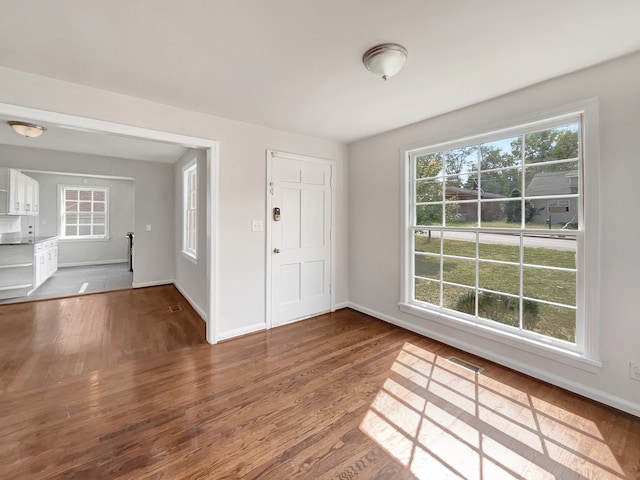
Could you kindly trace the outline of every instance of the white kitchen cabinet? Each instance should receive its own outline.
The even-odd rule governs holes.
[[[49,237],[42,239],[29,239],[25,241],[21,239],[11,242],[0,244],[0,299],[20,297],[30,294],[56,272],[58,267],[58,246],[57,237]]]
[[[0,298],[11,298],[25,295],[34,288],[34,264],[34,245],[25,244],[23,245],[8,245],[0,246]]]
[[[5,167],[0,167],[0,214],[7,215],[38,215],[39,211],[39,184],[35,179],[23,174],[17,170]]]
[[[34,249],[34,262],[35,266],[34,273],[34,289],[38,288],[43,283],[52,275],[57,271],[58,265],[58,249],[57,240],[56,238],[35,244]]]

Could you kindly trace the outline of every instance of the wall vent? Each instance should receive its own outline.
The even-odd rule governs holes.
[[[482,373],[483,368],[456,357],[449,357],[447,360],[450,362],[455,364],[473,373],[478,374]]]

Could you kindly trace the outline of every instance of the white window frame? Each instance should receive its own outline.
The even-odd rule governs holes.
[[[197,159],[194,159],[183,167],[182,171],[183,187],[183,202],[182,206],[183,220],[182,253],[190,260],[197,262],[198,210],[198,178]],[[193,241],[194,243],[190,244],[190,234]]]
[[[599,348],[599,221],[598,217],[599,167],[598,110],[597,99],[590,99],[497,124],[486,133],[479,131],[453,141],[429,141],[402,149],[402,217],[403,221],[402,240],[401,288],[399,306],[401,311],[436,322],[563,363],[596,373],[601,366]],[[507,331],[495,322],[480,322],[472,317],[446,309],[433,307],[413,299],[414,293],[413,225],[415,202],[415,186],[412,157],[457,148],[477,143],[484,143],[505,138],[509,136],[570,123],[577,118],[581,119],[581,136],[582,162],[580,166],[583,180],[582,203],[580,210],[580,230],[575,232],[577,239],[577,281],[576,302],[578,313],[576,320],[576,345],[539,335],[522,335]]]
[[[58,185],[58,236],[61,241],[106,241],[110,239],[109,233],[110,215],[109,203],[110,197],[110,191],[109,187],[99,186],[75,185]],[[99,191],[104,193],[105,200],[104,215],[105,216],[104,231],[104,235],[78,235],[72,236],[66,235],[66,214],[72,212],[66,212],[66,205],[65,192],[68,190],[84,190]],[[92,214],[96,212],[91,211],[86,213]],[[86,225],[94,226],[93,222]]]

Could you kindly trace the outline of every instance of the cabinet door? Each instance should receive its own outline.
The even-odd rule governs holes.
[[[39,184],[37,180],[33,179],[31,179],[32,185],[33,185],[32,200],[32,215],[36,215],[36,217],[39,213]]]
[[[53,265],[52,274],[56,272],[58,268],[58,250],[57,243],[53,248],[52,250],[53,254]]]
[[[24,197],[24,214],[29,215],[33,215],[33,197],[34,193],[33,192],[34,188],[33,181],[29,176],[22,175],[22,181],[24,184],[24,189],[23,193]]]
[[[17,215],[21,214],[23,206],[23,199],[21,195],[20,184],[20,173],[13,169],[9,169],[9,204],[8,213],[11,214]]]
[[[46,278],[46,265],[45,252],[40,252],[35,255],[35,279],[36,283],[35,288],[36,288],[42,284]]]
[[[18,203],[19,203],[18,214],[21,215],[25,215],[29,214],[28,208],[29,196],[30,189],[29,188],[27,178],[23,173],[17,172],[16,180]]]

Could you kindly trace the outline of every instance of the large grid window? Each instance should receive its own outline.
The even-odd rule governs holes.
[[[108,237],[108,188],[82,187],[68,187],[64,186],[59,188],[61,193],[61,209],[60,216],[61,220],[60,233],[61,238],[76,239],[103,239]]]
[[[405,301],[413,308],[435,313],[440,317],[487,327],[492,331],[570,351],[584,353],[584,275],[580,274],[584,259],[583,116],[579,113],[514,128],[464,141],[411,151],[408,155],[410,182],[408,205],[407,277],[405,281]]]
[[[197,170],[197,163],[194,162],[183,170],[183,253],[194,259],[197,258],[197,213],[198,209],[197,200],[197,185],[198,181]]]

